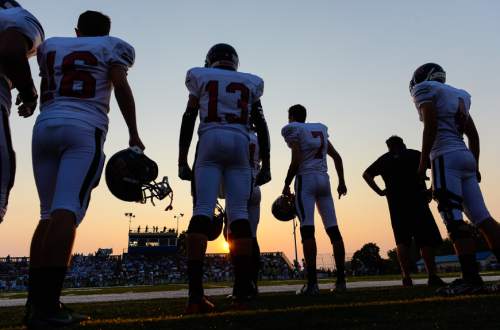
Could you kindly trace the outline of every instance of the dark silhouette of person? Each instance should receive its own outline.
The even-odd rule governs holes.
[[[386,196],[388,203],[393,231],[397,247],[397,253],[403,279],[403,286],[412,286],[410,259],[410,249],[413,238],[421,252],[427,270],[429,286],[442,286],[446,284],[436,275],[436,268],[434,258],[434,248],[442,244],[442,239],[428,204],[432,198],[425,182],[417,175],[420,161],[420,152],[407,148],[402,138],[398,136],[391,136],[386,142],[389,151],[380,157],[364,172],[363,177],[370,187],[380,196]],[[374,178],[380,175],[385,183],[385,189],[381,189],[376,183]]]

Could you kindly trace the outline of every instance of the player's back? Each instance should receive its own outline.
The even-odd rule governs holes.
[[[324,125],[320,123],[306,123],[292,122],[284,127],[282,130],[282,134],[288,144],[299,143],[302,161],[299,167],[298,174],[318,173],[326,173],[328,169],[326,157],[328,148],[328,128]]]
[[[199,101],[199,105],[200,123],[198,131],[200,135],[206,130],[214,128],[225,128],[248,132],[251,106],[260,99],[263,93],[263,80],[259,77],[252,74],[235,71],[216,68],[200,68],[196,67],[188,71],[186,78],[186,85],[191,95],[195,96]]]
[[[122,66],[125,70],[133,65],[135,55],[133,47],[120,39],[108,36],[100,36],[98,37],[59,37],[47,39],[39,48],[38,59],[42,79],[41,90],[41,113],[38,120],[50,118],[71,118],[84,121],[107,132],[109,105],[112,89],[112,84],[109,78],[110,68],[115,65]]]
[[[465,124],[469,117],[469,112],[471,104],[471,95],[464,90],[458,89],[449,85],[434,81],[426,81],[416,85],[411,92],[418,110],[421,104],[428,102],[434,102],[437,119],[437,135],[431,153],[432,159],[449,152],[463,150],[468,150],[463,139]]]

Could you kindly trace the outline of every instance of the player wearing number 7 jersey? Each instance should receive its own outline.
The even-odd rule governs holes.
[[[207,242],[207,234],[210,228],[220,184],[224,183],[229,224],[233,238],[233,260],[235,278],[234,291],[235,303],[241,304],[254,293],[252,286],[252,264],[251,259],[253,243],[252,234],[248,213],[248,205],[253,185],[263,185],[271,179],[269,165],[270,153],[268,129],[262,111],[260,99],[263,93],[263,80],[254,75],[237,71],[239,59],[234,48],[226,44],[217,44],[208,51],[205,68],[193,68],[187,72],[186,85],[189,91],[189,100],[183,117],[179,145],[179,178],[186,180],[194,179],[194,208],[187,235],[189,298],[186,313],[199,313],[211,311],[214,306],[204,297],[202,282],[203,273],[202,269]],[[253,183],[249,152],[249,133],[250,125],[254,126],[258,137],[262,167]],[[188,165],[187,157],[198,112],[200,119],[198,132],[199,138],[195,161],[194,176]]]
[[[298,104],[289,108],[288,112],[289,124],[282,128],[282,135],[292,152],[292,158],[284,185],[283,194],[290,195],[290,185],[295,176],[295,192],[297,212],[300,222],[300,228],[307,274],[307,284],[296,294],[309,295],[315,295],[319,294],[316,271],[316,261],[317,251],[314,230],[314,216],[315,204],[317,206],[325,228],[332,244],[337,273],[336,291],[345,291],[345,254],[343,240],[338,227],[327,169],[327,155],[332,156],[339,178],[338,192],[339,198],[347,193],[347,189],[345,185],[342,159],[328,139],[328,130],[326,126],[320,123],[306,123],[306,108]]]
[[[33,130],[32,155],[35,180],[40,200],[41,217],[31,244],[28,303],[25,322],[32,328],[70,325],[86,318],[68,310],[58,301],[70,258],[77,227],[83,219],[89,204],[92,189],[98,185],[105,159],[103,148],[108,126],[108,116],[110,97],[113,87],[118,104],[129,130],[129,145],[144,148],[137,131],[134,99],[127,80],[127,71],[134,61],[134,49],[122,40],[108,36],[110,29],[110,18],[98,12],[88,11],[80,15],[75,38],[50,38],[39,47],[38,56],[41,79],[41,110]]]

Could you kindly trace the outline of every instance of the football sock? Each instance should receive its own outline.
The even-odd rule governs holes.
[[[252,256],[239,255],[237,256],[233,256],[232,261],[233,261],[234,279],[234,285],[233,292],[236,298],[241,298],[245,299],[247,297],[251,294],[251,289],[252,271],[253,265],[252,260]]]
[[[253,249],[252,253],[253,265],[252,279],[255,284],[257,283],[259,275],[260,265],[260,248],[258,242],[256,238],[254,238],[253,241]]]
[[[188,260],[187,265],[187,271],[189,286],[189,303],[200,303],[202,299],[204,294],[202,281],[203,273],[203,262],[199,260]]]
[[[32,304],[37,306],[41,305],[39,300],[41,296],[40,291],[41,285],[40,276],[40,272],[41,274],[40,268],[31,268],[30,266],[29,270],[28,289],[28,295],[26,305],[28,305]]]
[[[307,276],[308,285],[312,285],[317,284],[317,276],[316,267],[306,266]]]
[[[66,273],[68,267],[44,267],[40,268],[41,274],[41,278],[43,285],[40,290],[43,295],[43,305],[39,306],[45,311],[51,313],[55,312],[59,309],[60,305],[60,297],[63,286]]]
[[[463,278],[466,282],[475,283],[481,283],[482,280],[479,274],[479,270],[477,262],[474,254],[468,254],[466,255],[460,255],[458,256],[462,271]]]

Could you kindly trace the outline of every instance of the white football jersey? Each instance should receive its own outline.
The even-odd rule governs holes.
[[[42,78],[41,89],[41,113],[38,120],[50,118],[69,118],[81,120],[106,132],[108,125],[108,116],[110,99],[113,86],[109,78],[109,71],[112,66],[123,66],[126,70],[133,65],[135,57],[134,47],[118,38],[107,36],[99,37],[60,37],[47,39],[40,47],[38,53],[38,61],[40,68],[40,74]]]
[[[252,167],[252,172],[255,179],[255,175],[256,176],[260,169],[260,153],[257,135],[256,135],[254,131],[250,131],[249,135],[250,139],[249,146],[250,156],[250,160]]]
[[[433,102],[435,106],[437,118],[437,135],[430,154],[432,159],[449,152],[468,149],[463,139],[464,128],[465,124],[469,117],[469,112],[471,104],[471,95],[464,90],[455,88],[449,85],[434,81],[425,81],[416,85],[411,92],[413,99],[421,120],[423,119],[419,109],[421,105],[428,102]]]
[[[320,123],[305,123],[293,122],[282,128],[282,135],[289,146],[295,143],[299,143],[302,160],[297,174],[299,175],[319,172],[322,173],[326,173],[328,169],[326,157],[328,148],[328,128],[324,125]]]
[[[31,48],[27,54],[28,58],[36,54],[37,47],[44,41],[44,31],[39,21],[28,11],[20,7],[13,7],[15,8],[4,9],[0,10],[0,32],[10,29],[18,31],[31,41]],[[9,112],[11,105],[11,94],[10,90],[11,86],[11,82],[0,71],[0,79],[5,80],[0,83],[0,106],[4,107]]]
[[[186,78],[186,86],[190,94],[196,97],[199,101],[200,124],[197,132],[201,135],[205,130],[213,128],[227,128],[241,130],[247,133],[249,128],[249,123],[251,106],[260,99],[263,94],[264,82],[260,77],[252,74],[234,71],[215,68],[204,68],[199,67],[188,70]]]

